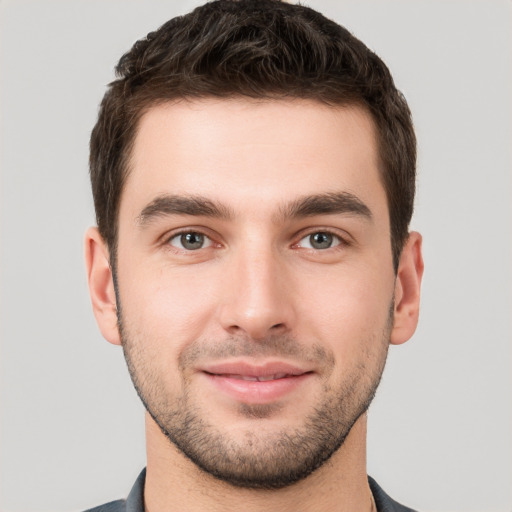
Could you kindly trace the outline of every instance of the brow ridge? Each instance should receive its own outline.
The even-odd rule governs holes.
[[[284,206],[280,211],[280,215],[284,218],[294,218],[309,217],[317,215],[336,214],[347,214],[360,216],[372,220],[372,213],[368,206],[353,193],[345,192],[335,192],[318,194],[299,198]]]
[[[360,216],[372,220],[371,210],[354,194],[347,192],[332,192],[307,196],[294,200],[280,208],[274,220],[309,217],[320,215],[346,214]],[[181,215],[200,216],[230,220],[235,217],[234,212],[226,206],[199,195],[171,195],[165,194],[157,197],[146,206],[145,206],[136,220],[140,226],[145,226],[158,217],[173,215]]]
[[[216,218],[229,219],[234,216],[233,212],[225,206],[217,203],[205,197],[198,195],[188,195],[186,196],[165,194],[157,197],[146,206],[143,209],[137,218],[137,223],[142,226],[149,224],[153,220],[163,216],[178,215],[202,216]]]

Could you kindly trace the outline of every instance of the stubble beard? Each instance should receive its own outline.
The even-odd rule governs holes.
[[[166,437],[189,459],[199,468],[216,478],[237,487],[260,489],[280,489],[291,485],[305,478],[322,465],[341,447],[355,423],[367,410],[374,397],[384,369],[389,343],[392,316],[379,339],[374,339],[366,343],[366,347],[377,347],[376,353],[366,353],[363,362],[350,370],[335,390],[323,379],[321,399],[300,425],[294,428],[265,429],[260,421],[279,414],[279,404],[240,404],[237,411],[241,418],[254,419],[254,428],[236,437],[220,429],[210,422],[191,394],[187,369],[201,357],[220,358],[230,356],[254,356],[293,357],[298,361],[313,361],[325,370],[324,374],[327,378],[334,369],[334,355],[320,346],[305,347],[289,336],[273,337],[257,342],[243,338],[228,338],[225,342],[212,344],[200,340],[187,347],[180,355],[179,363],[182,379],[182,394],[176,397],[167,389],[141,350],[143,340],[136,340],[128,333],[119,311],[119,325],[125,358],[135,388],[146,409]]]

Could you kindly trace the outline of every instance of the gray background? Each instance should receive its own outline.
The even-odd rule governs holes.
[[[512,380],[511,376],[512,244],[511,1],[483,0],[348,1],[310,0],[309,4],[348,27],[387,62],[413,110],[419,141],[419,190],[413,228],[423,232],[426,267],[420,325],[414,338],[403,346],[393,347],[380,391],[370,413],[368,470],[392,496],[423,511],[512,511]],[[94,222],[87,172],[88,139],[105,86],[112,78],[113,65],[134,41],[172,17],[198,4],[194,1],[63,0],[1,1],[0,24],[1,302],[0,389],[1,409],[1,510],[7,512],[32,511],[75,511],[126,495],[144,462],[143,411],[130,384],[120,349],[102,340],[91,313],[83,265],[82,232]]]

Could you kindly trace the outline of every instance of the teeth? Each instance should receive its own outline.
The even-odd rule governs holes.
[[[227,374],[226,377],[239,380],[250,381],[258,381],[258,377],[252,376],[248,376],[236,374]]]
[[[270,375],[268,376],[264,376],[258,377],[258,381],[262,382],[267,381],[274,380],[275,378],[275,376],[274,375]]]
[[[280,379],[285,377],[288,375],[284,373],[278,373],[278,374],[256,377],[258,376],[250,376],[234,374],[231,374],[225,375],[229,378],[247,381],[258,381],[262,382]]]
[[[287,374],[283,373],[281,373],[277,374],[268,376],[262,376],[257,379],[260,381],[267,381],[280,379],[286,377]]]

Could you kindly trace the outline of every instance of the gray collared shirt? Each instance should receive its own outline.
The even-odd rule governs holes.
[[[126,500],[118,500],[90,509],[84,512],[144,512],[144,487],[146,471],[145,468],[139,475]],[[368,477],[369,484],[375,500],[377,512],[415,512],[415,511],[398,503],[389,497],[371,477]]]

